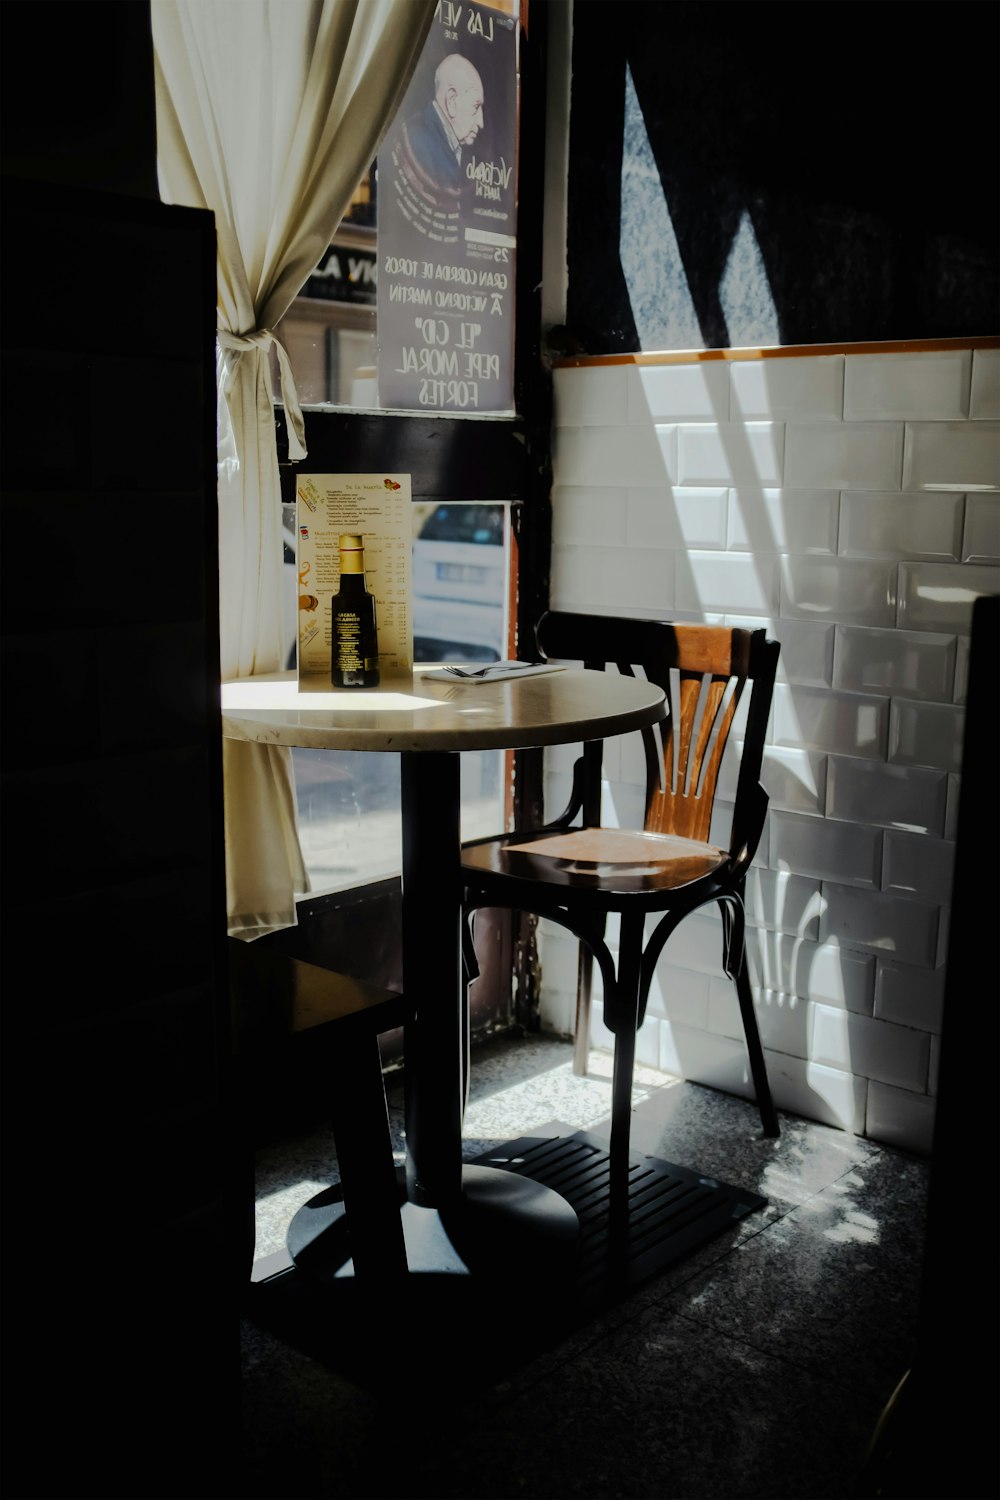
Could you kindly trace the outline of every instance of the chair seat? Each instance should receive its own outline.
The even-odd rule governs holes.
[[[481,879],[543,881],[551,888],[598,893],[651,896],[680,891],[686,887],[709,881],[729,868],[730,852],[713,845],[684,837],[618,829],[593,827],[541,833],[527,836],[515,834],[464,845],[462,856],[463,869]]]

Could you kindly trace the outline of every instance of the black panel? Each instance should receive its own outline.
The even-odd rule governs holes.
[[[80,186],[4,178],[3,318],[4,430],[0,524],[3,546],[3,1008],[4,1182],[11,1234],[3,1306],[7,1423],[4,1491],[31,1500],[74,1494],[154,1500],[226,1494],[238,1434],[239,1286],[246,1267],[250,1182],[235,1131],[226,978],[214,379],[216,230],[212,214]],[[44,6],[36,6],[40,43],[21,63],[45,94]],[[107,118],[99,75],[73,60],[94,97],[96,125]],[[39,1427],[39,1392],[53,1396],[57,1418]],[[58,92],[32,111],[58,117]],[[87,139],[87,121],[61,124]],[[52,5],[54,30],[65,7]]]
[[[334,473],[409,472],[413,499],[501,501],[523,501],[528,491],[529,478],[523,426],[513,419],[484,420],[344,412],[305,411],[306,458],[297,467],[297,473]]]
[[[4,173],[42,181],[107,189],[156,201],[158,197],[156,166],[156,135],[150,7],[146,0],[52,0],[3,0],[0,10],[0,90]],[[76,242],[67,233],[59,238],[65,252],[67,286],[75,281],[71,265]],[[82,319],[93,334],[96,319]]]
[[[973,1500],[992,1500],[1000,1484],[995,1418],[1000,1405],[1000,1365],[997,1334],[1000,1327],[1000,1222],[994,1189],[1000,1177],[1000,1127],[995,1080],[1000,1057],[1000,976],[995,933],[1000,901],[996,843],[1000,828],[1000,786],[997,775],[997,747],[1000,724],[1000,595],[977,599],[973,615],[939,1079],[916,1347],[905,1385],[887,1409],[870,1466],[868,1495],[886,1500],[932,1500],[952,1493]],[[928,1432],[961,1435],[928,1445]],[[971,1349],[975,1351],[975,1375],[968,1369]]]
[[[1000,158],[997,101],[998,7],[973,0],[900,7],[882,0],[866,5],[576,0],[574,19],[568,238],[568,352],[637,351],[641,346],[619,257],[624,97],[629,68],[658,176],[643,180],[651,208],[663,193],[677,245],[676,288],[693,304],[704,347],[729,347],[741,341],[731,336],[719,289],[739,222],[748,215],[774,303],[781,345],[989,335],[999,328],[998,257]],[[656,347],[691,347],[683,335]],[[650,254],[664,253],[651,233]]]

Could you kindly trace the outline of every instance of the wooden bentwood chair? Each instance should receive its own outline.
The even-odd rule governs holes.
[[[716,902],[722,913],[722,967],[736,985],[758,1106],[766,1136],[779,1135],[755,1014],[744,953],[744,886],[764,825],[768,799],[759,781],[779,648],[763,631],[548,611],[535,628],[541,656],[604,671],[608,664],[633,677],[638,667],[666,692],[670,714],[661,724],[643,730],[647,782],[643,831],[601,827],[602,740],[586,743],[574,768],[571,800],[561,816],[537,830],[475,840],[463,845],[462,864],[468,925],[479,908],[498,907],[531,912],[565,927],[580,940],[574,1073],[587,1073],[592,965],[596,958],[604,982],[604,1021],[615,1036],[610,1161],[612,1195],[619,1200],[627,1180],[632,1083],[636,1042],[657,960],[669,936],[689,913]],[[708,842],[719,768],[738,705],[745,690],[750,696],[728,849]],[[609,913],[621,915],[618,969],[604,936]],[[644,944],[645,920],[649,913],[661,914]]]

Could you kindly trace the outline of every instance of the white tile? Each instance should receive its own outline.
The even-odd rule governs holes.
[[[762,1044],[766,1051],[805,1059],[808,1055],[809,1002],[797,996],[758,991],[754,995],[755,1007]],[[745,1036],[735,986],[713,979],[709,1011],[709,1028],[714,1033],[742,1040]]]
[[[809,814],[823,813],[825,807],[827,760],[825,755],[784,746],[768,745],[765,750],[760,781],[769,795],[771,808]]]
[[[844,381],[844,420],[931,419],[964,419],[968,413],[972,358],[972,351],[966,349],[884,354],[857,354],[847,356]]]
[[[884,839],[882,890],[906,896],[911,896],[930,904],[948,905],[951,900],[955,844],[938,838],[888,830]]]
[[[744,1042],[668,1023],[661,1023],[659,1069],[716,1089],[749,1099],[755,1098]]]
[[[947,776],[942,772],[919,769],[907,766],[892,766],[859,758],[831,756],[828,761],[826,816],[833,819],[939,835],[943,833],[947,803]]]
[[[956,636],[897,630],[874,630],[837,626],[833,670],[833,686],[846,691],[899,694],[945,702],[952,700],[956,666]]]
[[[1000,349],[978,349],[973,351],[970,415],[973,420],[1000,420]]]
[[[627,365],[605,366],[562,367],[553,370],[553,421],[555,426],[573,427],[594,424],[608,425],[627,422]]]
[[[806,976],[806,993],[810,999],[862,1014],[872,1015],[874,1002],[875,960],[872,955],[859,953],[837,943],[822,942],[805,950],[801,947],[797,960],[798,971]]]
[[[937,1036],[931,1036],[930,1047],[930,1060],[928,1082],[928,1094],[936,1099],[939,1093],[941,1046],[941,1038]]]
[[[1000,563],[1000,495],[974,493],[967,496],[965,514],[965,526],[961,556],[962,561],[978,563]]]
[[[575,1001],[568,993],[550,991],[543,976],[539,997],[539,1024],[542,1031],[562,1037],[568,1037],[573,1035],[575,1024]]]
[[[656,969],[650,989],[647,1014],[668,1019],[673,1023],[701,1029],[708,1029],[708,1014],[710,974],[686,969],[661,959]]]
[[[757,987],[778,993],[826,1003],[862,1014],[872,1015],[875,983],[875,957],[870,954],[854,952],[835,943],[814,943],[788,934],[756,930],[753,943],[746,945],[751,982]]]
[[[835,490],[764,489],[744,486],[730,490],[729,549],[759,553],[780,552],[831,554],[837,553],[839,492]]]
[[[902,488],[907,489],[951,489],[961,491],[1000,488],[1000,423],[986,421],[906,423]]]
[[[613,1054],[615,1043],[615,1036],[605,1024],[603,1012],[603,1002],[595,1000],[592,1012],[590,1033],[592,1049]]]
[[[705,1029],[717,1035],[726,1036],[739,1040],[745,1036],[737,995],[733,983],[727,979],[713,978],[708,980],[710,988]],[[759,1028],[761,1023],[761,1011],[758,1001],[759,992],[754,996]],[[789,1003],[793,997],[778,997]],[[786,1048],[792,1053],[795,1048]]]
[[[896,623],[898,563],[883,561],[848,561],[836,558],[794,557],[785,555],[781,560],[781,613],[785,618],[827,620],[835,623],[863,625],[875,628],[892,626]]]
[[[694,610],[734,609],[744,613],[767,615],[777,613],[779,589],[779,558],[757,558],[736,554],[722,554],[707,552],[694,552],[677,556],[675,597],[678,608]]]
[[[725,423],[729,422],[730,390],[726,361],[720,360],[701,360],[691,364],[627,367],[627,410],[629,423],[670,422],[689,420]]]
[[[957,561],[961,555],[964,506],[964,497],[960,494],[936,492],[902,493],[849,492],[843,495],[840,510],[839,553],[847,558],[904,557],[942,561]]]
[[[662,490],[642,488],[629,490],[627,509],[627,542],[632,547],[658,547],[682,549],[726,550],[728,510],[728,491],[725,487],[675,488]]]
[[[956,641],[956,660],[954,684],[953,701],[964,705],[967,699],[969,662],[970,658],[970,638],[965,636],[957,636]]]
[[[821,1005],[811,1005],[809,1012],[808,1057],[820,1065],[843,1069],[889,1085],[916,1091],[926,1087],[928,1073],[930,1042],[929,1034],[869,1017]]]
[[[946,977],[945,967],[930,969],[900,964],[879,958],[875,992],[875,1015],[884,1020],[936,1034],[942,1030]]]
[[[789,422],[786,427],[785,444],[784,483],[786,487],[885,490],[900,489],[903,447],[903,426],[899,423],[810,424]]]
[[[899,597],[898,622],[901,628],[970,635],[973,605],[978,597],[1000,592],[1000,567],[986,564],[942,564],[901,562],[899,566]]]
[[[839,942],[877,951],[900,962],[936,967],[940,911],[938,907],[842,885],[828,884],[823,887],[827,905],[821,918],[820,931],[824,941]]]
[[[774,623],[769,631],[769,636],[778,640],[780,645],[778,679],[793,685],[822,687],[832,685],[832,673],[834,642],[834,626],[824,621],[813,620],[801,621],[783,619]]]
[[[633,740],[641,745],[641,733],[633,733],[624,736],[616,735],[610,737],[603,742],[602,759],[602,788],[607,788],[608,784],[622,780],[622,748]],[[577,754],[581,753],[582,746],[576,746]]]
[[[948,781],[948,806],[944,834],[947,840],[953,841],[957,839],[958,814],[959,810],[961,777],[957,774],[949,774]]]
[[[677,428],[678,440],[677,477],[681,484],[747,484],[765,486],[781,484],[784,431],[782,424],[762,423],[681,425]]]
[[[580,754],[580,744],[566,744],[548,746],[544,747],[544,760],[546,776],[550,776],[557,772],[567,776],[571,776],[574,763]]]
[[[665,1023],[658,1018],[648,1015],[637,1034],[635,1059],[637,1064],[658,1069],[661,1046],[660,1034]]]
[[[730,366],[733,418],[758,419],[840,420],[843,410],[844,355],[774,357],[751,361],[733,361]]]
[[[658,612],[669,612],[673,602],[674,586],[674,553],[666,551],[645,551],[626,548],[571,546],[553,546],[551,565],[551,599],[553,608],[587,612],[599,604],[616,608],[628,614],[635,605]]]
[[[626,545],[627,504],[627,490],[611,487],[575,486],[556,486],[552,492],[552,538],[554,543],[594,545]]]
[[[827,687],[832,684],[834,641],[834,625],[819,621],[803,621],[772,618],[766,621],[727,613],[724,621],[730,627],[758,628],[763,624],[770,639],[776,639],[780,646],[777,674],[777,681],[804,686]]]
[[[819,881],[804,878],[792,872],[750,868],[746,882],[745,901],[748,920],[756,926],[815,941],[818,936],[819,917],[822,905]]]
[[[696,913],[685,918],[670,936],[663,951],[663,962],[707,974],[723,975],[722,960],[722,932],[721,919],[716,908],[709,908],[703,913]]]
[[[568,771],[564,774],[552,775],[547,770],[544,779],[544,795],[546,816],[550,819],[558,815],[568,804],[571,782],[571,776]]]
[[[626,735],[616,736],[611,740],[605,742],[606,750],[613,744],[619,752],[619,765],[614,779],[638,787],[645,787],[647,774],[643,741],[639,733],[631,733]]]
[[[731,841],[733,805],[717,795],[713,810],[709,838],[709,842],[720,848],[728,848]],[[769,828],[766,819],[751,866],[766,868],[769,860]]]
[[[947,705],[893,698],[891,705],[888,750],[888,760],[899,765],[932,767],[947,771],[961,772],[965,709],[959,705]]]
[[[918,1154],[930,1155],[933,1144],[936,1112],[934,1100],[926,1096],[872,1081],[869,1085],[867,1113],[863,1132],[868,1138],[895,1148]]]
[[[882,833],[880,829],[849,823],[840,823],[818,818],[807,818],[778,811],[769,814],[771,868],[877,890],[880,882]]]
[[[614,828],[641,829],[643,825],[645,795],[643,785],[625,785],[616,781],[605,782],[602,809],[602,825]]]
[[[766,1056],[771,1091],[777,1108],[858,1135],[863,1134],[868,1081],[853,1074],[775,1052]]]
[[[840,693],[777,683],[774,690],[772,739],[776,745],[884,759],[888,740],[889,698]]]
[[[661,487],[676,480],[677,428],[671,427],[586,426],[582,427],[554,427],[552,437],[553,482],[558,485],[653,485]]]
[[[939,967],[947,964],[950,936],[951,908],[949,904],[939,909],[939,918],[938,939],[935,963]]]

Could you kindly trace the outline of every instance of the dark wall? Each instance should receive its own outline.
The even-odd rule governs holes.
[[[238,1287],[247,1274],[247,1183],[232,1131],[223,865],[214,376],[215,228],[211,213],[163,205],[156,199],[151,40],[147,3],[0,3],[3,66],[2,447],[2,973],[4,1493],[21,1500],[228,1496],[240,1393]]]
[[[754,318],[726,306],[719,289],[741,221],[752,228],[776,317],[777,344],[800,344],[988,335],[1000,330],[1000,209],[999,8],[992,0],[930,0],[910,6],[879,0],[866,4],[632,0],[574,0],[568,244],[570,352],[603,353],[654,347],[726,347],[753,342]],[[643,342],[642,319],[633,312],[642,275],[626,283],[620,248],[626,67],[630,72],[651,154],[646,160],[629,136],[624,175],[626,192],[645,195],[646,289],[672,310],[656,343]],[[664,200],[676,245],[656,228]]]

